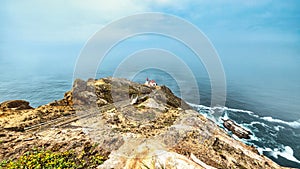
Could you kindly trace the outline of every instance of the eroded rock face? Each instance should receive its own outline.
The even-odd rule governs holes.
[[[110,78],[104,78],[97,80],[89,79],[88,81],[76,80],[71,91],[67,92],[63,99],[32,109],[0,111],[0,139],[4,141],[0,145],[0,160],[10,158],[16,158],[30,147],[35,145],[44,146],[48,149],[59,151],[71,150],[81,151],[96,143],[100,148],[96,149],[108,158],[106,162],[97,168],[165,168],[264,168],[282,168],[267,158],[258,154],[255,149],[231,138],[214,123],[190,108],[184,101],[177,97],[165,86],[150,87],[124,79]],[[53,126],[32,132],[25,128],[63,118],[63,125]],[[131,98],[137,98],[136,104],[131,104]]]
[[[0,116],[0,131],[2,130],[13,131],[24,132],[26,128],[46,122],[52,120],[62,117],[70,115],[76,113],[72,107],[72,101],[70,98],[70,92],[67,92],[64,99],[52,102],[46,105],[43,105],[36,108],[29,107],[29,102],[25,101],[18,100],[14,101],[10,101],[1,103]]]
[[[72,90],[72,97],[73,105],[75,106],[79,105],[92,106],[90,107],[96,106],[97,98],[96,93],[95,95],[95,90],[94,86],[90,85],[89,83],[84,81],[80,79],[76,79],[74,82]]]
[[[255,149],[231,138],[213,122],[207,119],[189,107],[185,102],[178,98],[165,86],[151,88],[122,79],[118,83],[118,79],[107,78],[94,81],[97,97],[105,100],[109,103],[114,103],[114,97],[119,101],[132,95],[138,95],[138,100],[136,104],[130,106],[130,101],[118,104],[113,104],[114,106],[103,112],[98,116],[78,120],[74,125],[86,128],[86,134],[96,142],[100,143],[107,150],[111,152],[109,158],[100,168],[138,168],[145,167],[154,168],[158,166],[160,161],[162,166],[167,166],[170,168],[176,168],[176,164],[183,168],[214,168],[282,168],[267,158],[258,154]],[[117,93],[113,97],[108,93],[113,89],[112,84],[114,80],[118,87]],[[196,160],[191,162],[191,153]],[[167,157],[176,161],[166,160]]]
[[[10,101],[6,101],[0,104],[0,110],[4,111],[7,110],[20,110],[33,109],[30,105],[30,103],[24,100],[12,100]]]
[[[105,78],[97,80],[90,79],[86,82],[79,79],[75,80],[72,91],[73,103],[80,106],[87,106],[87,107],[96,105],[101,106],[105,105],[105,103],[114,103],[131,99],[134,96],[138,96],[138,102],[140,103],[144,100],[149,99],[147,98],[152,98],[171,107],[180,107],[184,109],[188,109],[191,107],[179,98],[174,95],[170,89],[165,86],[151,87],[133,82],[126,79],[118,78],[114,78],[108,77],[110,78]]]

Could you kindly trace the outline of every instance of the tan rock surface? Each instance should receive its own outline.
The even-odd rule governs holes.
[[[79,152],[85,149],[89,149],[95,144],[99,145],[95,151],[99,152],[109,159],[98,168],[181,168],[283,168],[264,156],[258,154],[255,148],[246,145],[230,137],[214,123],[190,108],[186,103],[176,96],[165,85],[152,88],[123,79],[106,78],[97,80],[90,79],[86,82],[81,80],[76,80],[71,91],[66,93],[64,99],[33,109],[19,110],[0,110],[0,159],[16,158],[33,146],[43,146],[47,149],[58,151],[63,151],[72,149]],[[137,103],[133,105],[129,104],[132,95],[138,96]]]

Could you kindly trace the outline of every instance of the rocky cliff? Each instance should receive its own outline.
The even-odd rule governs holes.
[[[74,149],[83,161],[98,154],[104,157],[105,162],[96,168],[126,168],[130,169],[139,168],[282,168],[266,157],[258,154],[255,148],[235,140],[229,136],[213,122],[193,110],[182,100],[174,95],[170,89],[164,86],[150,87],[123,79],[113,78],[105,78],[97,80],[91,79],[87,81],[75,80],[72,90],[66,93],[63,99],[35,108],[30,107],[27,101],[8,101],[0,104],[0,161],[7,159],[14,160],[27,151],[35,147],[42,147],[48,150],[60,152]],[[83,157],[79,152],[85,152]]]

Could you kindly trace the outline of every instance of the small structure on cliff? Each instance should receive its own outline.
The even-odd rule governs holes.
[[[157,85],[156,81],[154,80],[149,80],[148,76],[145,82],[145,85],[151,87],[156,87]]]

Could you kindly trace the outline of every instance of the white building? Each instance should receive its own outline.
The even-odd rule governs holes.
[[[157,86],[157,82],[156,84],[155,80],[149,80],[147,77],[145,84],[146,86],[153,87]]]

